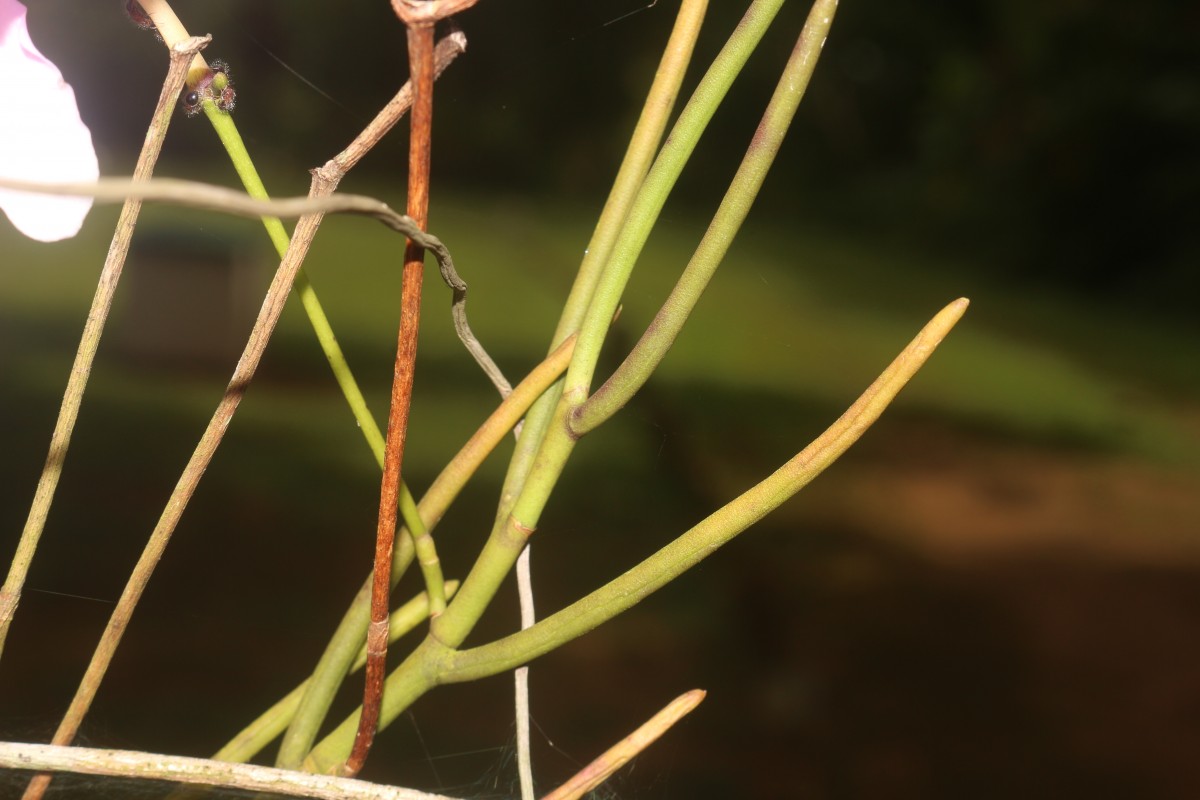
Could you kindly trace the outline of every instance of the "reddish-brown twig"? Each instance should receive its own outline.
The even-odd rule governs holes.
[[[351,753],[342,768],[343,775],[356,776],[365,762],[377,730],[386,670],[391,563],[396,529],[397,500],[414,377],[425,250],[410,240],[406,249],[402,283],[401,313],[386,441],[375,549],[363,706]],[[411,111],[407,214],[422,228],[427,227],[434,71],[434,26],[438,20],[474,4],[475,0],[431,0],[415,3],[410,0],[393,0],[393,8],[407,29],[410,76],[414,99]]]

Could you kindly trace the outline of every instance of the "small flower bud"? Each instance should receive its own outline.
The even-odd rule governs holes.
[[[206,70],[190,75],[180,100],[184,112],[189,116],[194,116],[202,109],[204,100],[212,100],[218,109],[227,113],[233,110],[236,103],[236,95],[231,78],[228,63],[215,59]]]

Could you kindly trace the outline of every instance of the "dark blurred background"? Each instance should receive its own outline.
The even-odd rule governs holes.
[[[942,304],[966,294],[973,307],[890,413],[825,477],[691,573],[619,619],[538,662],[532,672],[536,771],[548,789],[679,693],[697,685],[711,692],[699,711],[618,777],[601,797],[1193,797],[1200,779],[1200,371],[1197,356],[1200,7],[1186,2],[988,1],[948,3],[843,3],[800,114],[744,231],[657,379],[609,426],[581,444],[535,539],[534,565],[541,612],[558,609],[640,560],[783,462],[835,417]],[[293,307],[134,620],[82,737],[95,744],[206,756],[305,676],[369,567],[378,477],[297,307]],[[224,385],[274,262],[257,223],[148,206],[35,567],[0,669],[0,732],[9,739],[47,739],[70,697],[123,581]],[[523,375],[543,351],[673,21],[676,2],[633,0],[543,3],[483,1],[459,20],[471,44],[437,84],[432,222],[471,285],[474,327],[511,377]],[[237,123],[273,194],[304,194],[309,170],[344,148],[407,74],[403,32],[384,0],[320,4],[178,0],[174,8],[192,32],[215,35],[207,55],[229,61],[238,91]],[[36,246],[0,223],[0,540],[15,547],[116,210],[100,207],[73,242]],[[74,87],[108,175],[130,173],[166,65],[162,45],[124,20],[119,1],[31,0],[31,35]],[[607,361],[610,369],[657,309],[731,178],[808,10],[798,2],[785,6],[696,151],[631,282]],[[515,794],[507,677],[435,691],[383,735],[365,776],[480,798]],[[396,242],[360,219],[327,221],[307,266],[378,417],[387,396],[398,294]],[[494,404],[488,387],[452,339],[442,286],[429,283],[407,474],[418,495]],[[508,450],[493,457],[439,529],[448,573],[464,575],[489,523]],[[158,174],[236,182],[206,121],[175,119]],[[342,185],[402,206],[407,134],[397,129]],[[684,98],[746,7],[726,1],[710,7]],[[473,642],[512,630],[516,606],[504,595]],[[95,787],[59,781],[64,796],[92,796]],[[335,715],[346,714],[359,690],[356,678]]]

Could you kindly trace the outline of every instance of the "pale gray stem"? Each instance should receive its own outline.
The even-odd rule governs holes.
[[[535,796],[533,783],[530,744],[530,722],[528,676],[529,667],[523,666],[514,670],[515,692],[515,708],[517,763],[522,800],[534,800]],[[536,620],[530,568],[530,546],[526,545],[516,564],[522,630],[532,627]]]
[[[201,759],[130,751],[5,742],[0,742],[0,768],[102,775],[197,784],[325,800],[455,800],[446,796],[332,776],[311,774],[254,765],[238,764]]]
[[[51,440],[48,455],[38,482],[33,501],[6,579],[0,590],[0,652],[18,605],[26,577],[46,523],[99,344],[116,293],[142,204],[134,198],[119,198],[124,204],[105,260],[76,354]],[[187,67],[193,56],[209,43],[210,37],[192,37],[172,49],[171,63],[134,172],[133,180],[139,182],[149,179],[159,156],[177,99],[186,79]]]
[[[452,312],[457,335],[502,396],[511,392],[511,385],[475,337],[467,323],[465,308],[467,285],[458,274],[447,248],[437,237],[425,232],[409,217],[397,212],[382,201],[359,195],[337,194],[322,198],[292,198],[265,200],[256,199],[242,192],[203,183],[173,179],[156,179],[146,182],[111,179],[102,179],[94,183],[49,184],[0,178],[0,187],[31,192],[61,195],[90,196],[98,202],[122,202],[132,198],[164,202],[258,218],[265,216],[287,218],[319,213],[345,213],[373,217],[391,229],[405,235],[416,244],[433,253],[443,280],[453,291]]]

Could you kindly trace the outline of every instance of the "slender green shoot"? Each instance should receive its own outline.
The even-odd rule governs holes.
[[[617,412],[644,385],[670,348],[735,238],[756,197],[780,147],[807,87],[830,29],[837,6],[837,0],[819,0],[814,5],[744,158],[720,206],[689,263],[669,296],[633,350],[611,377],[581,405],[575,409],[568,424],[576,437],[593,430]]]
[[[274,739],[281,735],[297,712],[307,688],[312,679],[308,678],[249,725],[213,756],[213,761],[246,762],[253,758]],[[392,611],[389,622],[389,643],[393,643],[413,630],[427,619],[429,614],[428,594],[423,593]],[[361,669],[366,660],[365,646],[359,646],[348,671],[354,673]],[[453,596],[459,585],[458,581],[450,580],[445,583],[447,596]]]
[[[614,182],[587,247],[551,342],[551,350],[567,337],[577,333],[605,265],[662,139],[690,61],[707,6],[707,0],[683,0],[674,27]],[[561,382],[557,384],[529,410],[502,488],[499,516],[506,515],[524,483],[548,427],[562,390]]]
[[[485,459],[522,417],[538,397],[562,375],[573,351],[574,337],[563,343],[514,388],[435,479],[418,505],[417,513],[423,521],[423,529],[434,529],[457,496]],[[277,758],[277,766],[297,767],[309,752],[336,693],[349,668],[350,660],[364,645],[369,620],[370,582],[368,578],[345,614],[318,663],[301,705],[290,724]],[[400,535],[397,540],[391,578],[393,588],[414,556],[413,537]]]
[[[969,301],[960,298],[940,311],[837,421],[808,446],[772,474],[636,566],[579,601],[527,628],[497,641],[460,652],[430,636],[388,677],[379,724],[384,727],[435,685],[468,681],[506,672],[556,648],[620,614],[703,560],[798,492],[845,452],[878,418],[964,314]],[[348,752],[358,723],[356,711],[316,746],[303,764],[309,771],[326,772],[336,767]]]
[[[755,0],[696,88],[637,193],[581,323],[578,345],[566,376],[563,393],[518,496],[507,514],[502,513],[456,598],[432,624],[433,633],[443,645],[454,647],[463,641],[481,617],[533,531],[577,440],[566,424],[572,408],[585,400],[602,344],[630,274],[667,197],[712,116],[780,8],[784,0]]]

